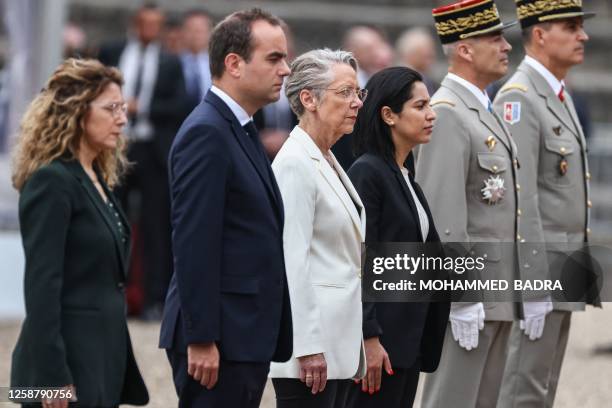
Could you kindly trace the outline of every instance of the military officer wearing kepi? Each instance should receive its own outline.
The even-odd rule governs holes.
[[[584,47],[588,37],[583,28],[583,20],[595,14],[582,12],[581,0],[554,1],[516,0],[517,14],[521,24],[526,55],[518,70],[501,89],[495,101],[494,107],[511,131],[519,149],[522,216],[520,220],[521,233],[527,242],[546,242],[548,246],[566,243],[577,247],[588,240],[588,214],[591,203],[588,194],[588,173],[585,138],[570,95],[565,88],[563,81],[571,67],[583,63]],[[515,323],[511,336],[508,360],[498,407],[552,407],[570,328],[571,311],[584,310],[584,303],[555,303],[553,312],[544,317],[551,302],[549,298],[527,299],[524,304],[526,323],[519,325]],[[537,331],[530,330],[529,316],[535,317]],[[549,266],[557,269],[553,253],[549,253]],[[547,274],[547,270],[534,271],[542,278]]]
[[[438,116],[429,145],[422,145],[417,161],[416,177],[430,204],[433,216],[443,241],[467,243],[470,247],[477,242],[490,242],[486,270],[488,276],[510,280],[516,277],[517,262],[513,244],[518,236],[518,223],[517,148],[502,121],[493,111],[485,88],[507,72],[510,47],[501,32],[513,24],[503,24],[493,0],[469,0],[432,10],[436,28],[449,63],[449,72],[430,102]],[[437,372],[426,377],[422,406],[426,408],[455,407],[495,407],[504,369],[507,346],[513,319],[518,318],[518,311],[512,302],[482,303],[452,303],[440,365]]]

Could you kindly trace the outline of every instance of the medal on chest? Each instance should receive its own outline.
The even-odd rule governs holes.
[[[484,181],[484,188],[481,189],[483,199],[490,205],[496,204],[502,200],[504,196],[506,189],[504,185],[505,180],[498,175],[493,176],[492,174],[488,179]]]

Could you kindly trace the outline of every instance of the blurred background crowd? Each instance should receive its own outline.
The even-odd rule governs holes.
[[[423,74],[430,94],[434,93],[447,69],[434,31],[431,9],[449,2],[444,0],[270,0],[257,2],[237,0],[169,0],[153,2],[114,0],[1,0],[0,6],[0,162],[0,319],[20,318],[23,313],[21,286],[23,264],[17,217],[17,195],[10,185],[10,153],[19,119],[28,103],[63,57],[99,58],[103,63],[120,66],[126,80],[125,93],[130,121],[126,133],[131,143],[129,158],[136,165],[119,192],[133,227],[133,249],[127,293],[129,314],[147,321],[156,321],[160,318],[167,285],[172,272],[166,158],[172,138],[185,117],[199,101],[211,85],[207,51],[209,35],[215,23],[232,11],[257,5],[282,18],[288,24],[284,29],[289,40],[289,60],[307,50],[320,47],[341,48],[352,51],[360,64],[358,80],[363,87],[370,76],[383,68],[394,65],[410,66]],[[593,177],[592,185],[594,238],[607,242],[612,238],[612,119],[609,106],[612,95],[611,49],[608,44],[612,33],[612,3],[608,0],[587,0],[584,5],[599,15],[585,26],[589,36],[585,63],[573,71],[568,81],[589,143],[589,156]],[[272,159],[297,121],[282,91],[281,99],[258,112],[255,121],[268,154]],[[522,59],[519,29],[505,32],[512,46],[510,74]],[[351,163],[350,138],[345,136],[333,149],[345,169]],[[514,20],[514,1],[498,1],[503,20]]]

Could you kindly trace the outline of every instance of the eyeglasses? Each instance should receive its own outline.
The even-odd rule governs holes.
[[[362,103],[366,100],[368,93],[368,89],[356,88],[347,87],[343,88],[312,88],[317,89],[335,91],[336,94],[342,96],[346,100],[353,100],[356,96]]]
[[[128,107],[127,103],[110,103],[112,104],[102,105],[97,105],[91,104],[92,106],[99,107],[111,113],[112,117],[116,119],[122,112],[125,115],[127,115]]]

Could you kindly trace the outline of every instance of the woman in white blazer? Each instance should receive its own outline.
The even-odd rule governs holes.
[[[295,59],[291,67],[292,72],[286,80],[286,94],[293,110],[299,118],[299,122],[277,155],[272,165],[284,203],[285,216],[284,235],[284,250],[293,321],[293,356],[287,363],[272,363],[270,373],[276,393],[278,408],[316,407],[342,408],[346,402],[348,391],[353,379],[362,377],[365,373],[365,356],[363,351],[360,264],[365,227],[365,212],[361,201],[349,179],[330,150],[333,144],[344,135],[351,132],[366,95],[365,91],[359,89],[356,76],[357,62],[350,52],[321,49],[308,52]]]

